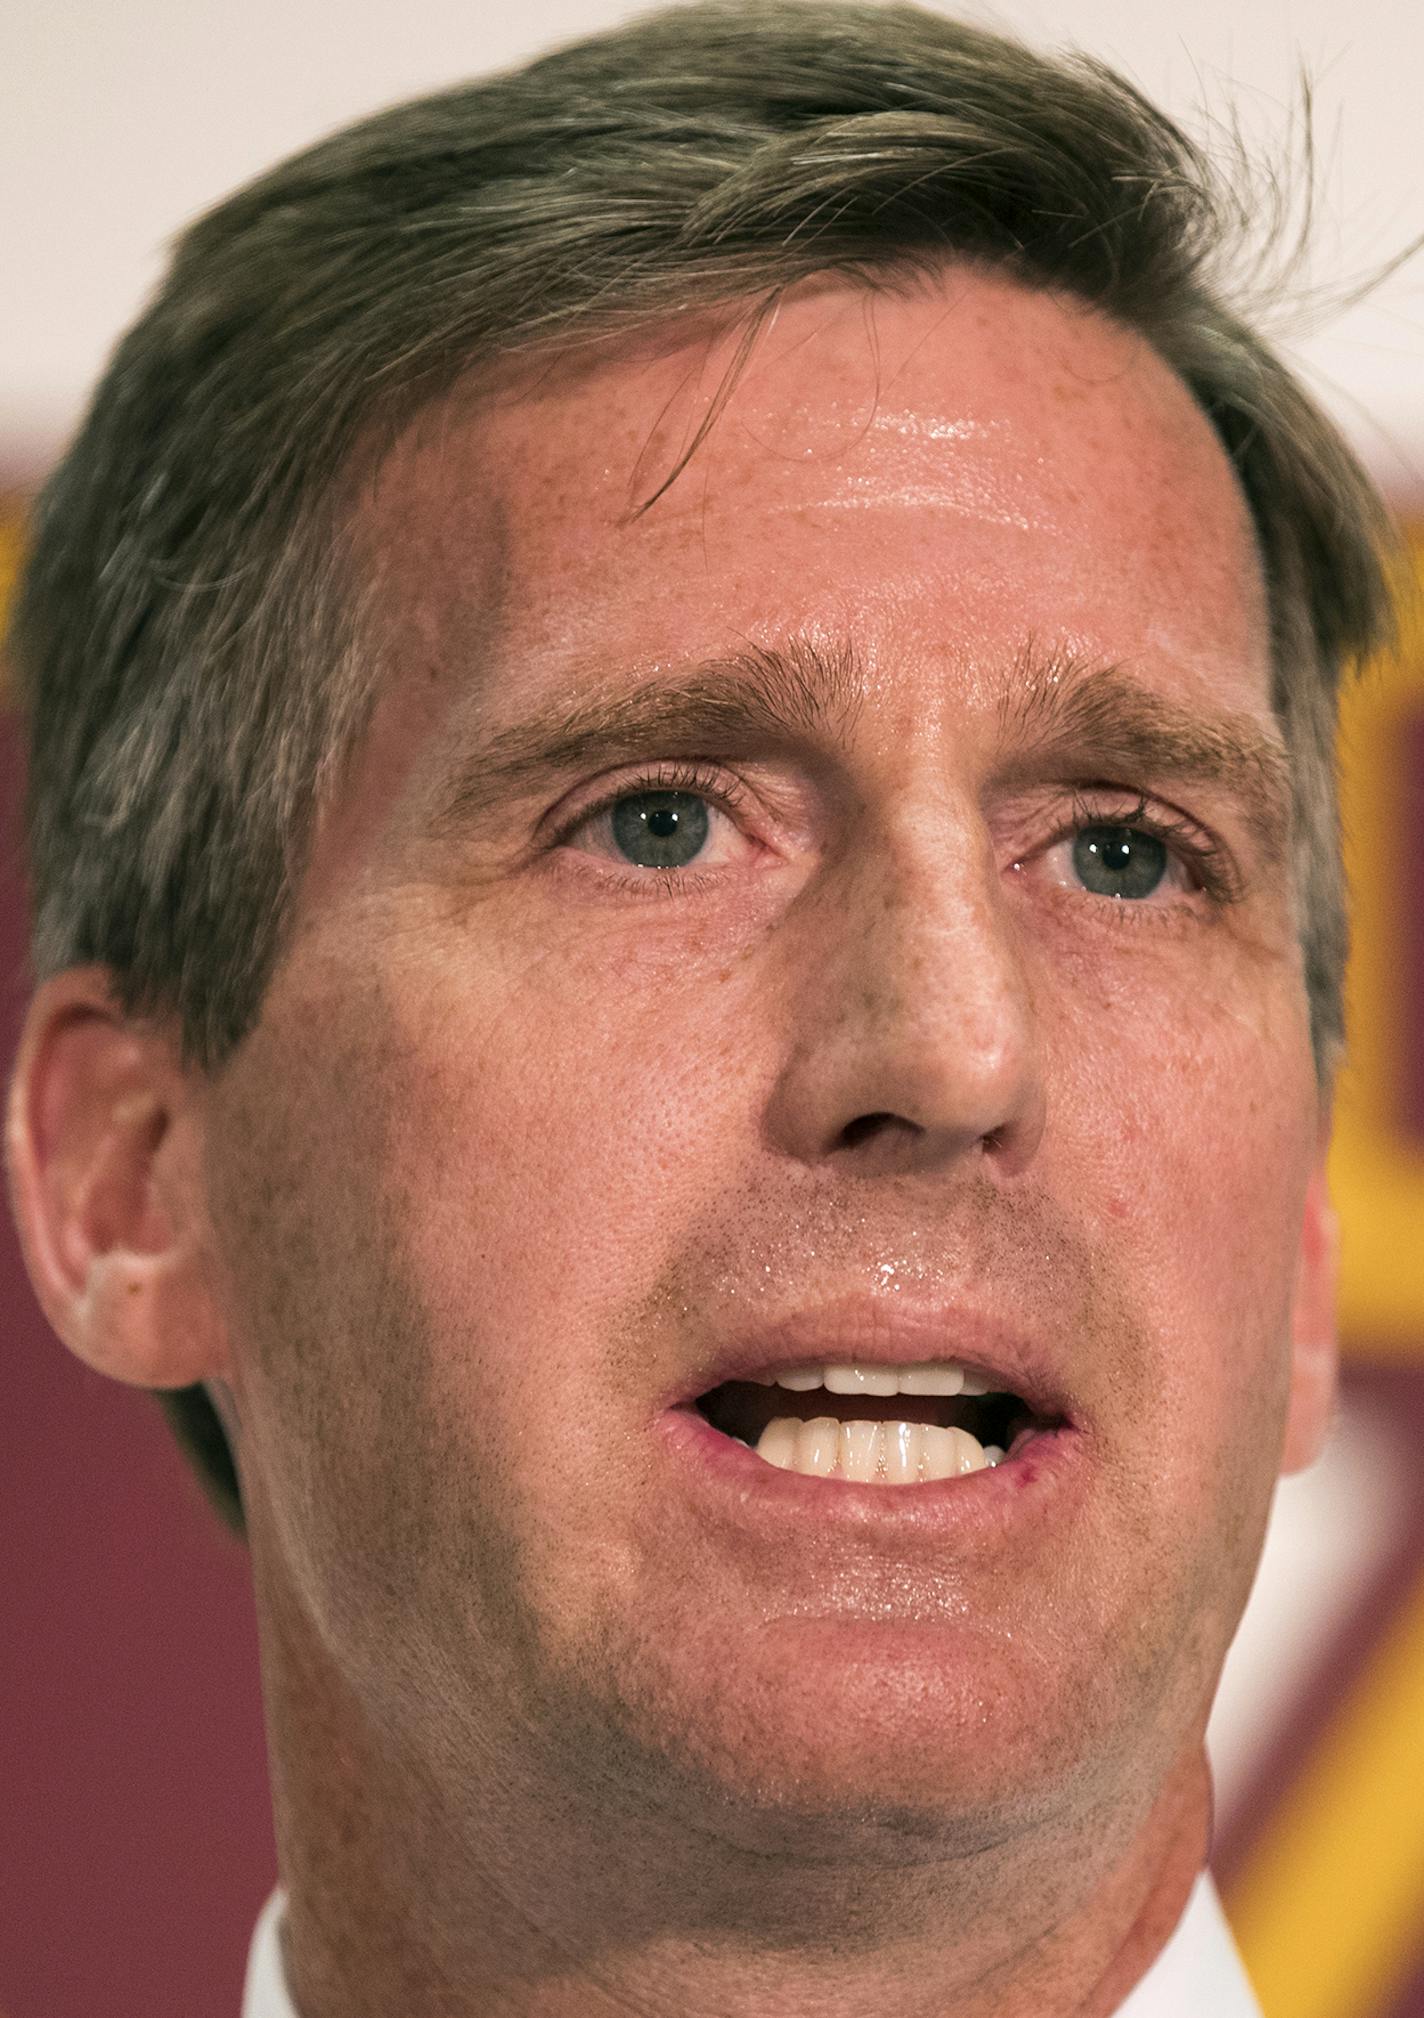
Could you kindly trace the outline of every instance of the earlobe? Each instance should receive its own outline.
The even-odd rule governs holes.
[[[176,1387],[225,1372],[222,1329],[207,1293],[191,1079],[164,1032],[130,1022],[115,1004],[105,969],[70,969],[42,985],[29,1009],[9,1096],[5,1138],[11,1193],[27,1266],[44,1313],[69,1348],[95,1369],[127,1383],[149,1387]]]
[[[1339,1231],[1337,1218],[1329,1200],[1323,1150],[1307,1194],[1292,1320],[1291,1384],[1281,1470],[1283,1476],[1306,1469],[1320,1455],[1333,1418],[1338,1387],[1337,1294],[1339,1266]]]

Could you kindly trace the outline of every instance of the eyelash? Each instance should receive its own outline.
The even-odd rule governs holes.
[[[652,791],[683,791],[696,794],[733,817],[747,805],[749,795],[745,788],[718,769],[690,760],[669,760],[620,783],[602,797],[579,809],[550,836],[549,847],[557,850],[575,833],[625,798]],[[634,870],[624,873],[608,865],[597,872],[604,885],[639,897],[684,896],[717,880],[714,874],[692,870]]]
[[[1090,827],[1128,828],[1154,836],[1187,866],[1213,904],[1223,907],[1239,901],[1242,893],[1237,873],[1228,853],[1205,828],[1167,807],[1150,805],[1145,795],[1138,794],[1130,807],[1106,807],[1089,803],[1085,793],[1098,793],[1107,798],[1127,796],[1123,787],[1105,783],[1076,787],[1069,814],[1040,853]],[[1116,904],[1115,909],[1125,913],[1148,908],[1144,905]]]
[[[1240,900],[1239,882],[1228,854],[1206,830],[1171,809],[1151,806],[1141,793],[1130,807],[1110,807],[1091,803],[1086,793],[1123,797],[1124,788],[1106,782],[1076,787],[1069,814],[1034,854],[1042,854],[1089,827],[1127,827],[1147,834],[1163,842],[1189,869],[1213,904],[1223,907]],[[690,760],[669,760],[624,781],[570,817],[550,836],[549,849],[559,849],[578,831],[627,797],[650,791],[685,791],[699,795],[732,817],[749,801],[746,789],[716,768]],[[717,878],[694,870],[621,872],[608,866],[597,872],[604,884],[637,896],[685,896]],[[1113,913],[1124,918],[1149,906],[1113,903]]]

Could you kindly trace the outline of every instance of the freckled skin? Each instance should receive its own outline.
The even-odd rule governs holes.
[[[1207,1846],[1201,1729],[1255,1566],[1286,1426],[1291,1298],[1320,1124],[1290,894],[1274,871],[1219,916],[1196,896],[1134,918],[1003,859],[994,831],[1002,703],[1029,639],[1066,639],[1192,705],[1270,720],[1263,602],[1243,506],[1207,422],[1151,353],[1096,315],[983,275],[952,271],[936,289],[875,300],[835,287],[793,296],[689,469],[649,513],[629,515],[667,472],[732,346],[712,337],[542,375],[535,390],[415,426],[364,498],[356,536],[379,583],[388,686],[352,790],[322,836],[260,1025],[212,1090],[205,1138],[215,1277],[231,1330],[297,2000],[309,2014],[838,2014],[891,2007],[911,2018],[1096,2018],[1114,2007],[1163,1943]],[[1092,1483],[1062,1528],[947,1561],[874,1532],[773,1550],[694,1520],[649,1432],[658,1402],[711,1337],[886,1281],[894,1293],[981,1303],[1050,1346],[1073,1392]],[[475,708],[508,725],[557,694],[799,633],[859,653],[861,704],[847,749],[759,761],[756,836],[723,826],[724,880],[685,897],[615,896],[588,839],[530,858],[539,799],[454,842],[432,837],[428,813]],[[927,442],[944,498],[923,495]],[[500,620],[482,619],[497,565]]]

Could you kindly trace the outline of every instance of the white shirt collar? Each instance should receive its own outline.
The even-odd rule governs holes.
[[[297,2018],[286,1987],[279,1944],[280,1922],[286,1898],[280,1888],[272,1893],[261,1910],[251,1942],[241,2018]]]
[[[1204,1871],[1198,1878],[1173,1935],[1148,1972],[1119,2008],[1115,2018],[1199,2018],[1208,2011],[1215,2018],[1261,2018],[1210,1875]],[[298,2018],[284,1983],[278,1938],[283,1896],[279,1889],[270,1896],[259,1917],[252,1942],[242,2018]]]

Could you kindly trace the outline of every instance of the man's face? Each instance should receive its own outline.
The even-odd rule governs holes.
[[[1245,511],[1216,439],[1182,387],[1142,344],[1083,307],[958,270],[911,298],[826,287],[787,302],[685,473],[638,516],[691,438],[735,346],[696,330],[658,352],[551,371],[478,413],[453,404],[411,431],[359,503],[357,535],[387,662],[385,693],[353,784],[320,841],[260,1024],[213,1089],[206,1132],[214,1244],[230,1328],[257,1573],[404,1753],[470,1792],[557,1785],[649,1813],[676,1803],[708,1829],[760,1845],[978,1844],[1096,1812],[1140,1810],[1204,1715],[1254,1568],[1286,1423],[1291,1301],[1319,1122],[1287,858],[1262,594]],[[933,1486],[805,1480],[700,1427],[694,1399],[738,1371],[862,1354],[971,1363],[1037,1403],[1039,1437],[1002,1466]]]

